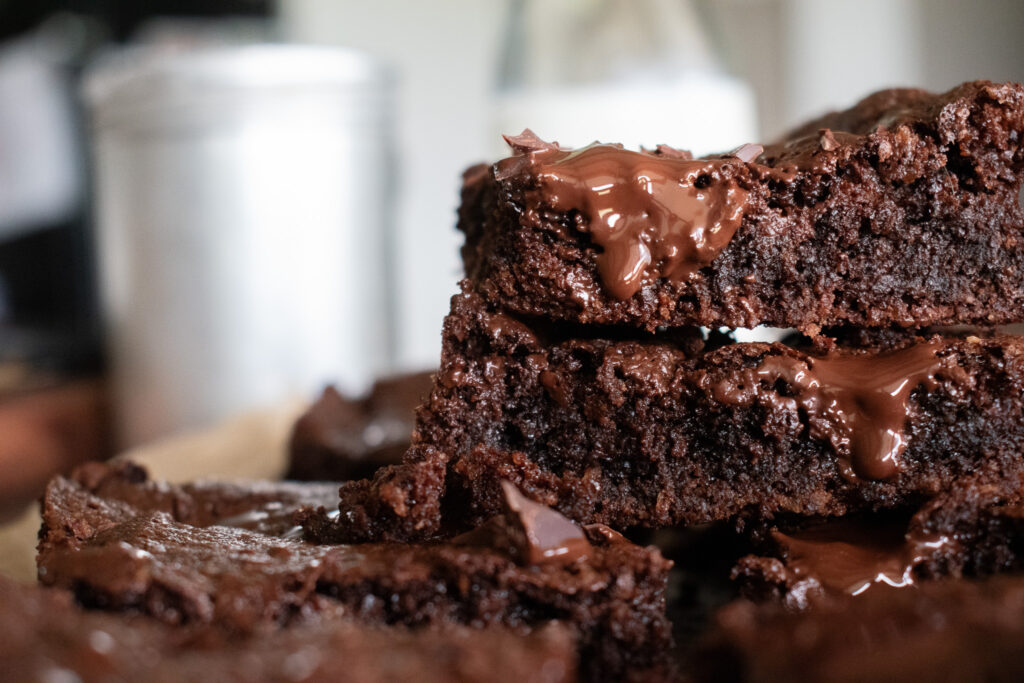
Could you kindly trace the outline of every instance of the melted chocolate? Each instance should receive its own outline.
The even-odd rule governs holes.
[[[746,405],[756,401],[769,403],[777,409],[803,408],[808,415],[812,437],[829,439],[838,452],[844,475],[874,480],[888,479],[899,473],[899,457],[907,446],[905,427],[908,416],[910,393],[919,386],[934,387],[935,376],[942,364],[936,353],[940,346],[934,343],[921,343],[898,351],[876,354],[847,355],[834,353],[818,358],[810,357],[806,360],[785,356],[769,356],[758,366],[712,388],[717,401]],[[789,384],[797,391],[795,397],[785,396],[776,391],[774,385],[779,379]]]
[[[904,535],[897,526],[881,527],[843,520],[837,520],[789,534],[774,530],[771,535],[784,552],[788,566],[797,576],[813,578],[825,591],[837,594],[858,595],[875,586],[906,587],[915,585],[914,569],[951,541],[945,537],[918,537],[910,534]]]
[[[506,514],[495,517],[476,529],[456,537],[451,541],[457,544],[485,546],[508,552],[518,561],[525,564],[539,564],[548,562],[571,563],[590,554],[592,547],[583,529],[559,513],[522,495],[511,482],[501,481]]]
[[[742,221],[748,193],[722,170],[728,165],[744,163],[737,157],[697,160],[677,151],[634,152],[617,145],[596,143],[577,150],[565,150],[541,140],[527,130],[522,135],[506,139],[519,156],[498,165],[495,175],[500,179],[523,170],[523,157],[536,178],[545,205],[563,213],[579,211],[583,219],[579,224],[602,249],[596,260],[604,286],[619,299],[631,298],[644,284],[659,277],[682,281],[713,260],[730,241]],[[744,149],[744,157],[753,151]]]

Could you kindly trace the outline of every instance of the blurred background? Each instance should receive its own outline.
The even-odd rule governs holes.
[[[941,90],[970,79],[1024,80],[1024,4],[1013,0],[613,0],[152,0],[0,0],[0,502],[80,460],[207,425],[247,411],[309,398],[328,381],[359,394],[378,376],[436,366],[441,322],[460,273],[454,218],[463,168],[505,154],[500,136],[529,126],[542,137],[575,146],[598,139],[650,146],[663,142],[704,154],[772,138],[806,117],[850,104],[874,89],[899,85]]]

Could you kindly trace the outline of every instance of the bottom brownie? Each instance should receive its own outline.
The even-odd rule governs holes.
[[[485,630],[462,627],[416,631],[400,628],[367,627],[341,620],[315,627],[297,628],[240,640],[228,640],[209,630],[171,627],[146,617],[82,611],[66,591],[22,586],[0,577],[0,674],[8,681],[217,681],[293,683],[391,681],[414,680],[432,682],[498,680],[513,683],[568,683],[576,679],[576,653],[572,629],[558,623],[523,633],[498,628]]]
[[[346,546],[312,545],[291,532],[278,536],[215,524],[203,527],[177,521],[170,513],[146,508],[147,496],[99,497],[78,480],[59,478],[50,483],[44,498],[38,572],[42,583],[71,589],[83,604],[107,609],[141,611],[169,624],[203,624],[229,634],[245,634],[343,617],[364,623],[428,627],[447,625],[534,627],[553,621],[572,623],[579,633],[582,675],[594,679],[622,677],[643,670],[645,676],[666,673],[660,667],[671,644],[670,627],[665,617],[664,592],[670,563],[655,549],[636,546],[604,526],[580,527],[552,511],[521,496],[510,483],[503,486],[504,512],[479,528],[451,541],[415,545],[383,543]],[[92,468],[88,483],[101,479]],[[113,488],[110,470],[105,487]],[[180,493],[175,486],[163,490]]]

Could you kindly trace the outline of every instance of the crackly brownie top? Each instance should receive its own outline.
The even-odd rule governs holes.
[[[917,90],[888,90],[871,95],[846,111],[830,114],[809,123],[768,148],[747,144],[728,154],[694,158],[687,152],[660,145],[652,150],[631,151],[614,144],[596,143],[574,151],[541,140],[529,131],[507,139],[515,154],[491,167],[476,167],[466,173],[467,185],[480,184],[491,175],[524,212],[521,219],[528,224],[543,222],[587,233],[600,250],[596,257],[600,277],[609,293],[619,300],[629,299],[650,281],[660,278],[682,282],[712,261],[727,246],[748,212],[786,212],[803,197],[815,197],[818,180],[859,164],[872,167],[885,182],[907,186],[929,175],[951,169],[965,188],[987,192],[1001,186],[1020,187],[1019,173],[1024,157],[1019,138],[1024,130],[1024,88],[1017,84],[998,84],[981,81],[964,84],[940,95]],[[754,203],[755,194],[772,200]]]
[[[292,514],[298,507],[330,504],[337,496],[337,485],[327,483],[255,482],[198,481],[178,485],[150,480],[144,469],[128,461],[118,460],[108,463],[88,463],[77,468],[72,475],[75,482],[84,489],[107,501],[122,501],[139,511],[167,513],[175,521],[194,526],[204,527],[218,524],[274,534],[284,533],[293,527]]]

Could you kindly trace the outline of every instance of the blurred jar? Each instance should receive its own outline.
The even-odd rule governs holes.
[[[495,121],[498,133],[515,134],[528,127],[542,138],[575,148],[595,141],[620,142],[632,149],[665,143],[701,154],[728,150],[756,138],[757,122],[753,93],[745,83],[726,74],[710,45],[696,11],[688,0],[512,0],[496,103]],[[507,155],[507,149],[496,149],[496,154]]]
[[[127,50],[104,59],[87,77],[85,92],[92,114],[96,183],[96,210],[102,292],[121,443],[126,446],[297,396],[310,396],[330,379],[352,392],[362,391],[389,364],[385,256],[392,178],[391,81],[385,69],[362,54],[338,49],[285,46],[254,46],[179,53]]]

